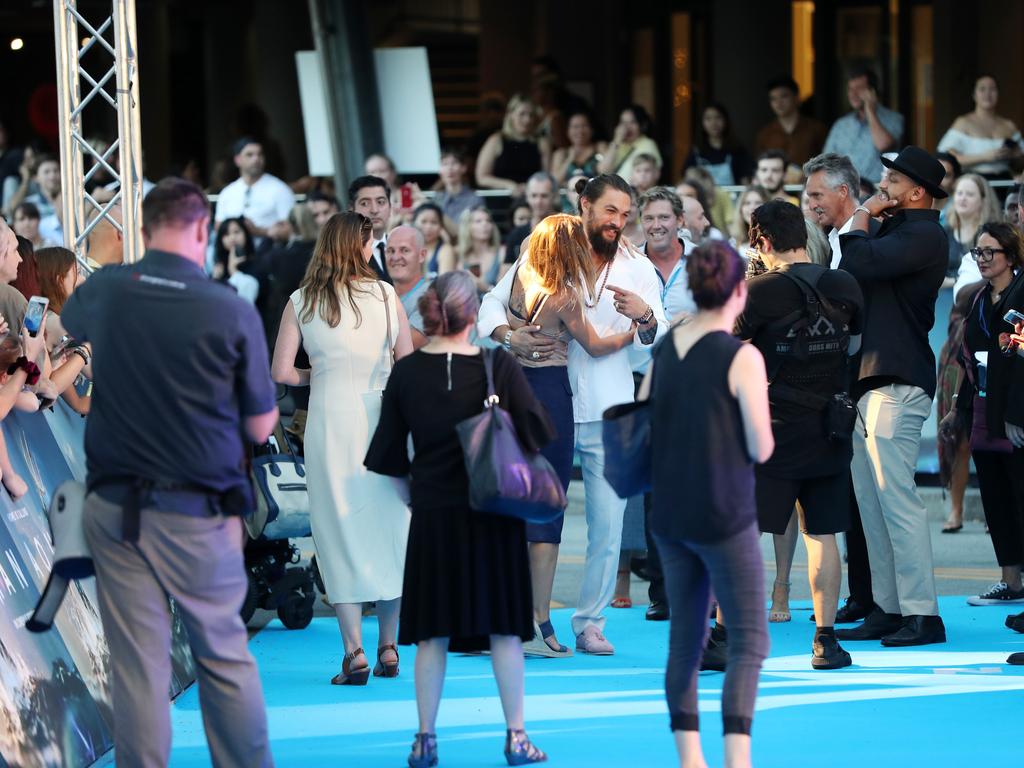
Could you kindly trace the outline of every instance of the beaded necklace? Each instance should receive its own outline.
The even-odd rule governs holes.
[[[599,302],[609,275],[612,262],[608,261],[606,264],[600,286],[598,288],[595,299],[591,303],[584,298],[584,303],[587,308],[594,308]]]

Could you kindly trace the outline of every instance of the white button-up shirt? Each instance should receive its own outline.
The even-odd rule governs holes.
[[[852,227],[854,217],[852,216],[837,230],[834,226],[827,237],[831,248],[832,256],[830,266],[831,269],[838,269],[840,263],[842,259],[842,255],[840,243],[840,235],[848,233]]]
[[[581,423],[600,421],[606,408],[635,400],[629,346],[602,357],[592,357],[576,341],[570,341],[568,349],[568,375],[573,394],[574,422]],[[647,258],[620,247],[610,267],[606,283],[636,293],[653,309],[657,324],[656,340],[666,333],[668,325],[660,295],[661,284],[655,268]],[[510,270],[484,298],[479,313],[477,329],[481,337],[489,337],[495,328],[508,324],[507,311],[515,270]],[[594,306],[584,306],[585,317],[601,337],[628,331],[632,321],[615,310],[613,293],[605,287]],[[650,345],[643,344],[638,333],[633,342],[633,349],[649,349]],[[601,286],[604,269],[596,285]],[[586,303],[593,303],[593,297],[587,296]]]
[[[217,202],[216,219],[220,223],[229,218],[244,217],[252,221],[255,226],[265,229],[278,222],[287,220],[295,201],[294,194],[287,184],[276,177],[265,173],[250,186],[241,177],[228,185],[220,193]]]

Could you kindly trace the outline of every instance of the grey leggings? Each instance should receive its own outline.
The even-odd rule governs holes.
[[[708,619],[713,590],[723,612],[728,630],[728,660],[722,695],[722,713],[724,733],[750,734],[761,664],[768,652],[769,643],[764,603],[764,570],[756,526],[752,525],[727,539],[713,544],[674,540],[655,535],[663,569],[671,616],[668,665],[666,672],[666,693],[672,730],[694,731],[699,729],[697,686],[698,672],[708,633]]]

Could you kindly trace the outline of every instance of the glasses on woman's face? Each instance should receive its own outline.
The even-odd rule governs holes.
[[[996,253],[1005,253],[1005,250],[1000,248],[973,248],[970,252],[977,262],[982,263],[986,263],[992,261]]]

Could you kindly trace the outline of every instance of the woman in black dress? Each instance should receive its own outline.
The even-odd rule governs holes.
[[[698,727],[697,675],[708,630],[707,620],[712,589],[729,626],[728,662],[722,697],[726,768],[750,768],[750,732],[761,664],[767,653],[768,639],[763,604],[763,564],[759,546],[754,489],[754,462],[766,462],[773,450],[765,367],[760,351],[732,336],[733,326],[746,301],[743,259],[726,243],[715,241],[697,248],[688,258],[686,266],[690,289],[699,311],[690,322],[676,327],[655,352],[649,375],[651,406],[653,533],[662,562],[671,613],[666,695],[681,766],[704,767]]]
[[[477,288],[470,273],[459,271],[441,275],[419,300],[425,333],[431,338],[426,346],[396,364],[384,392],[381,417],[364,463],[370,470],[409,481],[412,516],[407,551],[398,643],[417,644],[415,679],[420,728],[408,762],[412,767],[437,765],[435,727],[448,651],[469,652],[489,649],[508,728],[504,754],[511,766],[546,761],[546,755],[530,743],[523,728],[523,641],[533,638],[533,610],[525,526],[522,520],[477,512],[469,508],[468,479],[455,424],[481,413],[487,390],[481,350],[468,340],[478,312]],[[494,383],[502,407],[510,413],[524,447],[535,452],[554,437],[550,423],[515,359],[498,349],[494,362]],[[415,456],[409,462],[407,440],[411,432]]]

